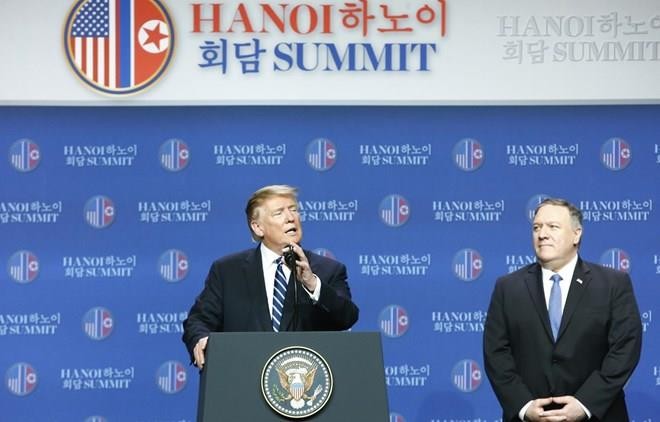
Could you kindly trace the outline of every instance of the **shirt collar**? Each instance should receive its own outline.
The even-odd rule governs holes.
[[[578,258],[578,254],[576,254],[570,261],[556,272],[542,267],[542,276],[544,281],[549,280],[552,275],[556,273],[560,275],[563,281],[571,282]]]
[[[271,264],[275,262],[281,255],[271,250],[262,243],[260,245],[261,254],[263,263]]]

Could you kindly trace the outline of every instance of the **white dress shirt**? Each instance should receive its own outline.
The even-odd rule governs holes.
[[[269,312],[272,319],[272,304],[274,292],[274,281],[277,268],[277,261],[282,255],[271,250],[262,243],[260,246],[264,278],[264,284],[266,291]],[[305,288],[301,289],[306,292],[315,303],[320,298],[321,283],[320,279],[315,275],[314,275],[317,279],[316,289],[312,293]],[[291,273],[291,271],[287,265],[282,265],[283,273],[288,281]]]

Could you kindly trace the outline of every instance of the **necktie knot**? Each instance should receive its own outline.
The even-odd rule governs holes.
[[[549,278],[555,283],[555,284],[562,280],[562,278],[559,274],[555,273]]]

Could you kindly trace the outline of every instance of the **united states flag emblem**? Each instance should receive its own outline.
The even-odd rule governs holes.
[[[174,46],[174,29],[168,13],[158,0],[80,0],[75,5],[69,15],[65,29],[64,41],[69,62],[76,73],[83,81],[95,89],[108,94],[131,94],[143,89],[155,82],[163,73],[170,61]]]

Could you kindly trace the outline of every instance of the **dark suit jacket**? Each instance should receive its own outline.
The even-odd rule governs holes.
[[[273,331],[264,283],[264,278],[260,247],[244,251],[218,259],[211,266],[203,290],[196,300],[183,324],[184,330],[183,339],[192,358],[192,351],[198,340],[212,332],[251,331]],[[346,267],[341,263],[305,250],[304,252],[314,273],[318,276],[322,283],[319,301],[314,303],[299,282],[298,287],[298,324],[294,327],[294,283],[289,282],[283,310],[280,331],[335,331],[349,329],[358,319],[358,308],[352,301],[347,279]]]
[[[486,373],[503,409],[505,421],[519,420],[517,414],[528,401],[538,398],[567,395],[575,396],[592,414],[592,421],[622,422],[628,420],[623,387],[637,365],[640,355],[642,331],[640,317],[629,275],[578,259],[569,289],[556,344],[553,340],[543,289],[540,264],[532,264],[497,280],[486,319],[483,348]]]

